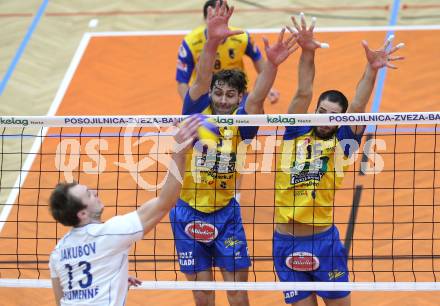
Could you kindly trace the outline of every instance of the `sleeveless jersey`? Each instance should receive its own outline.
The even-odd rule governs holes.
[[[277,166],[275,199],[276,211],[275,219],[277,223],[287,223],[293,220],[302,223],[318,226],[327,226],[333,223],[333,202],[336,189],[342,184],[343,174],[347,167],[336,167],[339,171],[334,171],[338,157],[344,159],[349,158],[350,148],[346,143],[350,143],[357,148],[361,140],[362,135],[355,135],[349,126],[340,126],[332,138],[324,140],[317,137],[312,127],[287,127],[285,132],[280,156],[278,156]],[[344,149],[340,144],[344,140]],[[335,158],[335,152],[340,152]]]
[[[224,127],[220,127],[220,135],[216,149],[208,150],[209,148],[200,146],[196,143],[194,149],[189,151],[186,160],[186,168],[180,198],[182,200],[195,209],[202,212],[209,213],[216,211],[228,205],[234,196],[236,180],[239,177],[236,171],[237,157],[237,152],[241,140],[246,139],[251,139],[257,134],[257,127],[240,127],[231,125]],[[200,113],[208,115],[213,115],[208,94],[203,95],[196,101],[192,101],[188,93],[184,100],[183,114],[189,114]],[[244,105],[237,108],[234,114],[245,115]]]

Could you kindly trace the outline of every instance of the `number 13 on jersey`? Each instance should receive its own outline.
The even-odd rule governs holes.
[[[80,287],[83,288],[87,288],[92,285],[93,277],[91,273],[90,274],[91,264],[86,261],[82,261],[78,263],[78,267],[83,267],[82,273],[86,276],[87,280],[83,281],[82,279],[78,282]],[[73,272],[73,267],[69,264],[65,264],[65,267],[68,271],[68,279],[69,277],[68,286],[69,290],[72,290]]]

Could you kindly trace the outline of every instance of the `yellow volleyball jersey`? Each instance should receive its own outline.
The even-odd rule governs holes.
[[[246,53],[254,61],[261,59],[261,54],[257,47],[252,42],[248,33],[244,31],[244,33],[228,37],[218,48],[214,68],[214,72],[227,69],[238,69],[244,71],[244,66],[243,57]],[[189,84],[192,85],[195,79],[196,71],[197,71],[196,66],[206,41],[206,25],[201,25],[185,36],[184,41],[180,47],[179,52],[177,76],[177,80],[185,83],[186,75],[190,74]],[[231,30],[241,30],[238,28],[230,27]]]
[[[344,159],[348,158],[350,148],[340,146],[341,140],[353,140],[356,148],[360,142],[362,135],[355,135],[349,126],[341,126],[332,138],[324,140],[316,136],[312,127],[287,127],[277,164],[277,168],[275,188],[275,223],[287,223],[293,221],[318,226],[327,226],[333,223],[333,201],[336,190],[342,183],[344,173],[347,167],[340,168],[342,171],[335,171],[335,163],[338,157]],[[340,153],[335,156],[335,151]]]
[[[239,174],[236,171],[237,151],[240,140],[254,137],[257,131],[256,127],[242,127],[232,126],[220,127],[220,135],[217,145],[217,149],[208,150],[207,146],[203,147],[196,144],[194,148],[187,153],[186,164],[186,168],[180,198],[182,200],[195,209],[205,213],[210,213],[218,210],[226,206],[234,198],[236,182]],[[183,114],[200,113],[211,116],[213,113],[209,103],[210,100],[207,94],[200,98],[197,103],[188,101],[190,95],[186,95]],[[244,107],[239,107],[233,114],[245,114]]]

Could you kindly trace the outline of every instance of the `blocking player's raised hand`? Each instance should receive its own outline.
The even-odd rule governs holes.
[[[298,45],[303,49],[301,50],[306,50],[313,51],[319,48],[327,48],[330,46],[326,43],[322,43],[314,39],[314,30],[316,23],[316,18],[312,16],[310,28],[307,28],[307,25],[304,13],[300,12],[300,26],[293,15],[291,18],[294,28],[293,30],[289,25],[287,28],[291,33],[296,33],[298,37]]]
[[[276,77],[278,66],[288,58],[288,56],[298,49],[296,42],[296,34],[292,34],[284,41],[285,27],[280,32],[277,42],[271,46],[266,38],[263,38],[267,60],[263,70],[258,76],[253,89],[249,94],[245,104],[245,109],[248,114],[260,114],[264,113],[264,101],[271,89]]]
[[[223,1],[221,6],[218,0],[214,9],[210,7],[208,9],[208,13],[206,21],[207,25],[207,40],[200,55],[197,67],[197,72],[195,81],[189,89],[189,96],[193,102],[198,100],[203,95],[209,92],[209,88],[211,84],[216,56],[218,47],[224,40],[230,36],[242,33],[244,31],[231,31],[228,27],[228,22],[233,12],[233,7],[229,8],[227,6],[227,2]]]
[[[275,66],[279,65],[286,60],[289,56],[291,54],[297,50],[299,46],[297,44],[297,34],[291,33],[289,37],[284,41],[285,27],[280,31],[277,42],[271,46],[269,44],[267,38],[263,38],[267,60],[267,61]]]
[[[291,33],[296,33],[298,38],[298,45],[301,47],[302,51],[299,62],[298,69],[298,84],[296,92],[288,108],[288,114],[299,113],[306,113],[312,100],[313,94],[313,85],[315,73],[315,64],[314,60],[315,56],[315,50],[319,48],[327,48],[330,46],[326,43],[321,43],[314,38],[314,30],[316,23],[316,18],[312,17],[310,27],[307,27],[307,25],[304,13],[300,13],[300,25],[293,15],[291,18],[294,28],[287,27]]]
[[[357,86],[355,97],[348,107],[347,112],[352,113],[361,113],[366,111],[366,107],[373,91],[379,69],[385,67],[394,69],[398,68],[389,62],[405,59],[401,56],[392,56],[390,55],[402,48],[405,44],[400,43],[395,46],[390,48],[394,35],[389,35],[381,49],[373,51],[368,47],[368,43],[364,40],[362,42],[368,62],[362,77]],[[364,130],[365,126],[351,126],[353,133],[360,135]]]
[[[221,5],[218,0],[214,9],[211,7],[208,8],[208,13],[206,22],[207,24],[207,35],[208,39],[212,40],[221,41],[225,40],[227,37],[243,33],[243,31],[235,30],[237,31],[231,31],[228,27],[228,22],[235,8],[232,6],[228,9],[227,1],[223,1]]]
[[[393,38],[394,40],[394,35],[390,35],[386,40],[384,44],[381,49],[377,50],[371,50],[368,45],[367,41],[363,40],[362,44],[364,48],[368,62],[371,68],[375,70],[385,67],[393,69],[397,69],[398,68],[394,65],[389,62],[394,61],[402,60],[405,58],[402,56],[390,56],[395,52],[404,47],[404,43],[400,43],[393,47],[389,48],[392,43]]]

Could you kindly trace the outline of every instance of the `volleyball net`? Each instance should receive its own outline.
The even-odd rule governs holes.
[[[242,218],[252,263],[248,283],[224,282],[219,271],[214,271],[215,282],[187,282],[180,269],[171,227],[172,220],[167,217],[133,247],[129,256],[130,273],[143,280],[143,289],[256,290],[439,290],[440,266],[440,174],[440,141],[439,134],[440,113],[329,114],[230,116],[212,116],[220,126],[260,126],[259,132],[253,140],[243,144],[240,167],[236,165],[235,170],[241,173],[243,180],[234,192],[239,195]],[[49,287],[48,257],[58,241],[69,229],[53,221],[48,209],[48,197],[58,182],[74,180],[97,190],[100,198],[105,205],[103,220],[132,211],[148,200],[158,195],[168,171],[173,132],[171,128],[174,120],[182,120],[185,116],[166,116],[108,117],[92,116],[70,117],[16,117],[0,117],[0,286],[21,287]],[[285,126],[339,126],[367,125],[362,141],[344,165],[342,185],[334,192],[333,208],[333,222],[337,227],[348,254],[349,283],[281,283],[277,278],[273,261],[272,244],[275,221],[275,180],[277,159],[281,158],[281,147]]]

